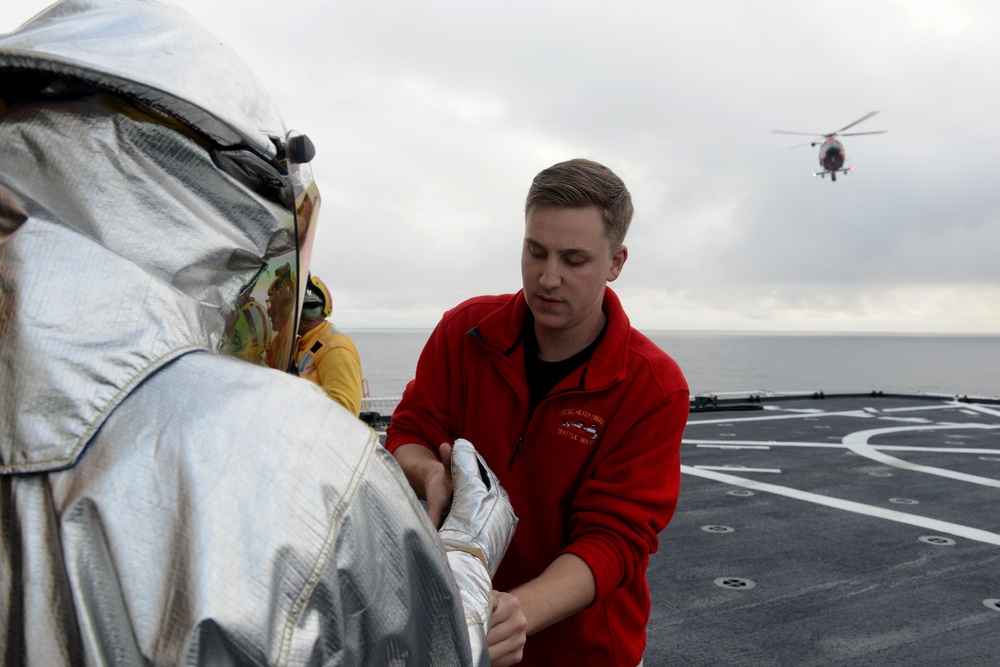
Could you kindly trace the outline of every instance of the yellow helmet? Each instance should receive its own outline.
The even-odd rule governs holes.
[[[307,282],[302,314],[303,319],[313,321],[320,319],[324,319],[330,316],[332,312],[332,301],[329,291],[324,282],[317,277],[310,274]]]

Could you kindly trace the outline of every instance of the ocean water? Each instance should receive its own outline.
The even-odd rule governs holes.
[[[919,393],[977,397],[1000,397],[1000,336],[955,336],[887,334],[821,334],[646,331],[646,335],[679,363],[694,395],[706,393],[729,393],[784,392],[865,393],[879,390],[888,393]],[[417,358],[431,330],[399,329],[346,330],[358,347],[370,397],[398,397],[414,374]],[[379,411],[392,409],[382,406]]]

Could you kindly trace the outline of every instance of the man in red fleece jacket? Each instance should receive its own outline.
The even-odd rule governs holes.
[[[516,294],[473,298],[446,312],[420,355],[415,376],[394,413],[386,442],[437,524],[450,501],[449,447],[458,437],[471,441],[507,489],[520,524],[493,582],[497,590],[489,639],[493,667],[519,663],[529,665],[594,664],[634,667],[642,662],[650,603],[646,572],[649,556],[675,510],[680,480],[679,450],[688,410],[688,387],[677,363],[631,326],[619,300],[607,284],[617,278],[629,254],[623,242],[634,211],[629,193],[621,179],[605,166],[578,158],[549,167],[534,178],[525,203],[525,234],[521,260],[523,289]]]

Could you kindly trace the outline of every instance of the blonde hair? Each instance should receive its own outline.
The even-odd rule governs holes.
[[[552,206],[573,208],[598,207],[601,211],[606,233],[613,253],[623,243],[634,212],[630,194],[623,181],[607,167],[591,160],[577,158],[556,164],[542,171],[533,180],[525,200],[525,217],[534,207]]]

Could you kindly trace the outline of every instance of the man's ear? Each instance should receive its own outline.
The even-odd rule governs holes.
[[[612,282],[617,279],[628,257],[628,251],[626,245],[620,245],[616,250],[612,256],[612,264],[608,274],[607,281]]]

